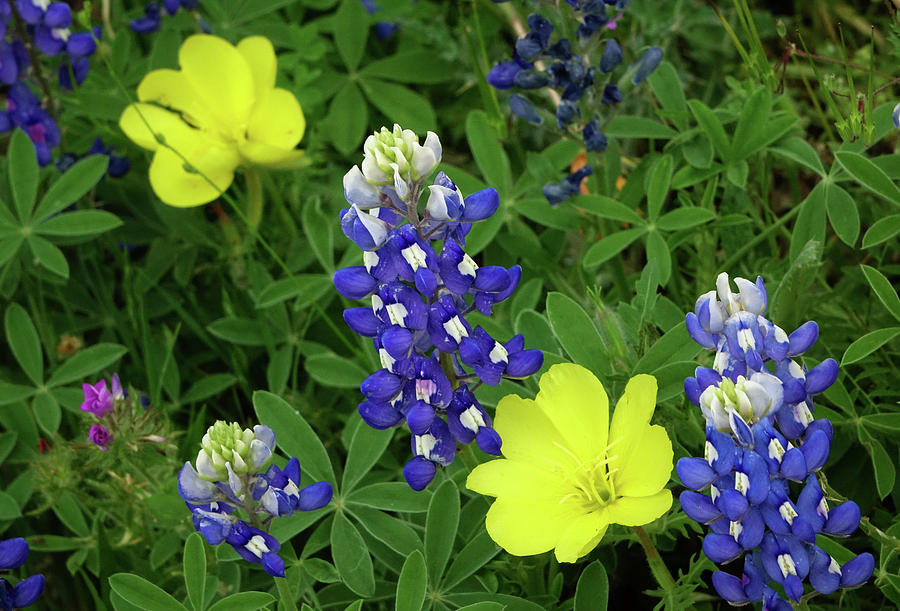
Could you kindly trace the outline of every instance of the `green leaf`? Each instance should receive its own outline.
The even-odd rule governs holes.
[[[395,611],[421,611],[425,597],[427,585],[426,569],[423,554],[418,550],[416,550],[405,560],[398,579],[395,604]]]
[[[501,197],[508,196],[512,186],[512,179],[509,161],[494,129],[490,124],[486,114],[478,109],[469,113],[466,120],[466,133],[468,144],[475,161],[486,181],[501,193]]]
[[[365,8],[356,0],[343,0],[339,8],[335,13],[332,22],[334,29],[335,44],[342,59],[349,72],[355,72],[362,58],[368,37],[369,21]]]
[[[856,205],[852,197],[840,186],[831,183],[826,190],[826,207],[829,220],[837,236],[848,246],[854,246],[860,230],[860,220]]]
[[[43,381],[43,358],[38,333],[27,311],[17,304],[13,303],[6,310],[4,322],[7,342],[21,368],[32,382],[36,385],[41,385]]]
[[[78,162],[70,168],[54,183],[50,187],[39,203],[34,215],[35,221],[40,221],[53,214],[58,212],[79,199],[99,182],[105,173],[108,165],[108,157],[104,155],[91,155]]]
[[[437,489],[431,499],[426,520],[424,544],[428,578],[431,583],[439,583],[443,574],[452,551],[458,527],[460,512],[459,492],[453,480],[447,479]]]
[[[361,75],[407,83],[422,84],[427,84],[443,82],[454,78],[453,67],[437,57],[433,52],[423,49],[408,50],[371,62],[360,71]]]
[[[331,216],[324,214],[318,206],[318,201],[314,201],[304,204],[302,211],[303,229],[309,243],[323,267],[329,274],[334,271],[334,235]],[[330,274],[327,280],[330,286]]]
[[[740,159],[729,164],[726,168],[726,178],[735,186],[741,189],[745,188],[749,172],[749,166],[746,160]]]
[[[865,442],[870,453],[874,471],[876,487],[880,499],[884,499],[893,490],[896,476],[896,470],[893,462],[884,447],[877,439],[872,438]]]
[[[18,251],[24,241],[24,237],[21,235],[15,235],[7,239],[0,240],[0,267],[7,263]]]
[[[419,535],[406,522],[379,510],[356,505],[349,511],[356,519],[358,523],[376,539],[405,558],[414,551],[423,549],[423,545]]]
[[[54,387],[76,381],[81,381],[89,375],[97,373],[120,359],[128,351],[125,347],[118,344],[102,343],[83,349],[66,361],[54,371],[47,383],[47,387]]]
[[[852,364],[861,360],[900,334],[900,327],[892,327],[874,331],[867,334],[854,341],[846,350],[841,360],[841,366]]]
[[[686,325],[683,321],[660,337],[639,360],[631,372],[631,376],[641,373],[653,373],[668,364],[691,360],[702,349],[690,339],[686,329]]]
[[[820,182],[809,194],[801,204],[802,208],[795,222],[791,236],[790,251],[790,258],[793,262],[799,257],[802,251],[810,241],[822,243],[825,237],[825,224],[827,188],[824,182]]]
[[[546,313],[556,338],[574,362],[581,364],[596,373],[603,373],[610,371],[610,359],[602,340],[590,316],[582,309],[580,305],[564,294],[557,292],[549,292],[546,301]]]
[[[643,227],[641,227],[619,231],[607,236],[595,243],[588,249],[583,258],[582,263],[584,267],[589,269],[601,264],[615,256],[648,231]]]
[[[826,174],[825,169],[817,152],[804,138],[798,137],[792,137],[782,142],[776,147],[770,149],[773,153],[791,160],[817,173],[823,178]]]
[[[823,245],[818,241],[809,241],[799,251],[769,300],[770,312],[775,320],[781,320],[783,325],[788,321],[795,321],[803,313],[798,311],[798,305],[806,295],[808,287],[815,277],[817,269],[821,264]]]
[[[73,236],[92,235],[108,231],[122,225],[122,221],[114,214],[100,210],[80,210],[52,217],[34,227],[34,231],[39,234],[58,236]]]
[[[333,484],[336,482],[332,466],[326,450],[316,434],[299,412],[278,396],[265,391],[254,391],[252,399],[255,412],[260,423],[270,426],[276,434],[277,443],[287,456],[297,456],[306,474],[307,472],[314,481],[328,481]]]
[[[393,435],[393,430],[376,430],[360,422],[350,441],[345,467],[342,479],[341,490],[346,496],[370,470],[374,466],[385,450]]]
[[[371,484],[355,490],[348,494],[347,501],[351,503],[374,508],[392,511],[414,513],[426,512],[431,495],[426,492],[415,492],[404,482],[385,482],[381,483]]]
[[[54,512],[63,524],[72,532],[81,537],[90,537],[90,529],[86,521],[83,513],[80,507],[71,493],[67,491],[60,494],[53,506]]]
[[[606,611],[608,607],[609,585],[608,577],[603,564],[599,561],[594,561],[583,570],[577,582],[574,604],[574,611]]]
[[[847,151],[837,151],[834,156],[846,172],[859,183],[895,205],[900,206],[900,190],[886,173],[864,156],[858,153]]]
[[[656,231],[650,231],[647,236],[646,245],[647,262],[653,261],[657,263],[659,270],[659,280],[661,287],[667,284],[671,274],[671,257],[669,247],[662,235]]]
[[[69,267],[65,256],[59,248],[45,239],[32,234],[26,240],[37,263],[41,265],[49,271],[65,278],[68,278],[69,272]]]
[[[870,426],[876,429],[892,433],[896,433],[900,432],[900,412],[890,413],[871,414],[860,417],[866,426]]]
[[[681,207],[665,214],[655,223],[660,230],[667,231],[674,231],[686,229],[700,225],[710,221],[715,218],[715,213],[711,210],[705,208],[691,207]]]
[[[528,346],[555,353],[559,352],[557,341],[550,325],[546,317],[532,309],[523,309],[516,317],[514,324],[514,329],[516,333],[521,333],[527,338]]]
[[[889,312],[900,322],[900,298],[891,283],[881,272],[874,268],[867,265],[861,265],[862,270],[870,286],[878,298]]]
[[[649,182],[647,188],[648,212],[651,221],[656,221],[669,190],[673,172],[673,165],[672,158],[667,155],[663,155],[656,163],[650,175]]]
[[[37,423],[47,434],[51,436],[56,433],[60,425],[62,416],[60,406],[57,400],[50,394],[46,392],[39,392],[33,396],[32,406]]]
[[[885,217],[878,220],[871,226],[863,236],[862,247],[867,248],[877,245],[893,238],[900,232],[900,214]]]
[[[206,569],[207,565],[203,539],[197,531],[190,534],[185,542],[183,557],[183,565],[185,586],[192,606],[196,611],[202,611],[205,599],[206,577]]]
[[[481,568],[500,552],[500,547],[493,541],[488,533],[482,528],[478,534],[468,542],[464,548],[455,556],[446,573],[442,586],[443,591],[448,591]]]
[[[857,555],[833,539],[822,534],[816,535],[815,544],[841,564],[843,564],[855,557]]]
[[[704,104],[698,100],[693,99],[688,102],[691,111],[697,121],[699,126],[708,136],[712,142],[714,147],[723,161],[728,161],[731,157],[731,149],[724,128],[719,120],[712,111]]]
[[[405,86],[369,78],[359,80],[363,89],[371,103],[391,121],[400,125],[405,129],[409,129],[421,134],[437,128],[437,121],[434,109],[428,99]]]
[[[224,317],[207,325],[207,330],[215,336],[234,344],[250,346],[264,346],[266,342],[262,322],[256,319],[237,317]]]
[[[640,276],[636,286],[637,301],[636,304],[640,313],[640,326],[649,320],[657,300],[657,291],[659,284],[658,265],[653,261],[648,261]]]
[[[188,610],[173,597],[152,583],[137,575],[129,573],[118,573],[109,577],[109,583],[112,590],[128,602],[146,611],[165,611]]]
[[[368,106],[356,82],[348,81],[331,100],[325,121],[332,142],[337,150],[345,155],[357,149],[365,134],[365,130],[368,123]]]
[[[672,120],[681,132],[687,128],[688,109],[683,87],[674,67],[668,62],[662,62],[650,76],[648,82],[654,94],[659,100],[663,108],[673,114]]]
[[[305,368],[312,378],[324,386],[339,388],[358,388],[360,384],[371,372],[365,370],[354,361],[330,352],[308,356],[305,362]]]
[[[624,138],[641,138],[670,139],[674,138],[678,135],[676,131],[657,121],[652,119],[636,116],[620,115],[613,118],[609,123],[604,130],[604,134],[609,137]]]
[[[340,511],[334,515],[330,537],[331,550],[335,566],[345,585],[356,594],[365,598],[370,597],[375,591],[375,581],[372,562],[365,542],[354,525]]]
[[[181,396],[180,403],[191,403],[198,402],[219,394],[234,384],[238,380],[234,375],[226,373],[219,373],[205,376],[197,380],[186,393]]]
[[[262,609],[274,601],[275,599],[271,594],[264,592],[239,592],[226,597],[218,601],[206,610],[209,611],[254,611]]]
[[[731,148],[736,159],[744,159],[753,152],[753,142],[757,139],[760,132],[760,127],[767,123],[771,105],[771,97],[768,87],[760,86],[750,95],[744,105],[732,138]]]
[[[714,152],[712,144],[708,136],[704,132],[697,130],[684,144],[682,148],[682,153],[686,161],[695,168],[702,169],[707,169],[711,167],[713,162]]]
[[[299,307],[316,302],[322,298],[333,286],[330,275],[324,274],[297,274],[290,277],[280,279],[271,283],[261,290],[257,297],[257,308],[263,309],[283,302],[289,299],[298,298],[294,306]]]
[[[334,565],[320,558],[306,558],[302,560],[302,568],[314,579],[319,582],[326,583],[335,583],[340,581],[340,577]]]
[[[8,159],[10,187],[17,214],[23,223],[27,222],[35,201],[39,180],[39,169],[34,145],[24,131],[16,128],[9,143]]]
[[[14,431],[8,431],[0,434],[0,466],[4,462],[14,447],[18,437]]]
[[[0,491],[0,520],[13,520],[21,516],[20,508],[16,500],[12,496],[5,492]]]
[[[632,223],[638,225],[643,225],[646,221],[641,217],[631,208],[611,198],[600,195],[579,195],[572,199],[572,204],[588,213],[601,217],[623,222]]]

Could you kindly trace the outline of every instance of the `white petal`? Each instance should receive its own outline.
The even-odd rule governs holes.
[[[343,176],[343,185],[345,198],[348,203],[355,204],[362,208],[368,208],[380,205],[380,192],[377,187],[368,182],[359,167],[355,165]]]

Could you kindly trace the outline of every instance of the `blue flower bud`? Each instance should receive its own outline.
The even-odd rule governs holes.
[[[499,196],[496,190],[492,188],[487,188],[471,194],[463,200],[465,204],[463,212],[462,220],[468,222],[473,222],[482,220],[488,218],[494,214],[499,206]]]
[[[608,39],[605,44],[601,59],[599,66],[600,71],[606,74],[611,72],[624,60],[624,54],[620,45],[615,39]]]
[[[377,403],[383,403],[393,398],[401,389],[404,382],[402,378],[390,372],[386,369],[380,369],[369,376],[361,383],[360,388],[362,393],[370,400]]]
[[[836,380],[838,372],[838,364],[834,359],[828,358],[814,367],[806,373],[806,392],[809,394],[817,394],[822,392],[832,385]]]
[[[13,593],[10,601],[10,608],[16,609],[27,607],[34,603],[40,596],[44,590],[45,582],[44,576],[40,574],[36,574],[18,582],[12,589]]]
[[[516,73],[513,79],[514,85],[519,88],[529,90],[542,88],[550,84],[550,79],[546,73],[531,69],[525,69]]]
[[[678,460],[676,464],[676,471],[681,482],[687,487],[696,490],[702,490],[711,484],[717,477],[716,473],[705,459],[697,457],[686,457]]]
[[[702,545],[703,550],[707,557],[714,562],[719,564],[729,562],[740,556],[744,551],[731,534],[722,534],[710,533],[705,536]]]
[[[543,122],[543,118],[538,114],[529,100],[518,94],[513,94],[510,98],[509,102],[512,112],[517,116],[532,123],[539,125]]]
[[[516,76],[523,68],[517,61],[507,61],[494,65],[487,74],[487,82],[497,89],[503,90],[511,88],[514,84],[514,80]]]
[[[809,578],[810,584],[816,591],[822,594],[831,594],[839,588],[841,579],[841,569],[837,562],[821,549],[816,546],[812,546]]]
[[[358,411],[363,420],[371,427],[380,430],[388,429],[393,427],[400,423],[403,419],[403,414],[386,402],[363,401],[358,407]]]
[[[663,54],[661,48],[654,46],[646,50],[638,61],[637,69],[632,79],[632,84],[639,84],[649,76],[658,66],[661,63]]]
[[[789,346],[788,356],[796,356],[802,353],[811,347],[817,341],[819,332],[817,323],[813,321],[808,321],[796,329],[789,337]]]
[[[591,121],[582,129],[582,134],[586,149],[590,152],[602,152],[606,150],[608,142],[606,136],[598,130],[596,121]]]
[[[679,496],[679,502],[683,510],[690,518],[699,523],[704,524],[708,524],[713,522],[722,518],[722,513],[707,495],[689,490],[684,490]]]
[[[56,28],[61,29],[68,28],[71,24],[71,10],[67,3],[61,2],[52,2],[47,8],[43,20],[45,24],[51,28]]]
[[[830,450],[830,442],[826,433],[822,431],[816,431],[808,436],[806,440],[799,449],[805,457],[805,462],[809,472],[814,472],[819,470],[826,463]]]
[[[601,99],[601,104],[615,104],[621,102],[624,98],[624,96],[616,85],[612,83],[607,83],[604,87],[603,93]]]
[[[373,293],[378,286],[377,280],[372,276],[368,272],[364,266],[352,266],[339,269],[333,274],[333,282],[336,288],[341,295],[349,299],[361,299]]]
[[[411,432],[415,435],[422,435],[428,432],[428,430],[435,418],[435,412],[433,407],[424,401],[418,400],[410,405],[405,415],[407,423]]]
[[[790,448],[784,455],[781,465],[781,474],[788,479],[799,482],[804,480],[809,473],[804,455],[798,448]]]
[[[403,474],[408,484],[413,490],[420,491],[424,489],[433,479],[436,473],[436,464],[422,456],[418,455],[406,463],[403,469]]]
[[[874,558],[871,553],[865,552],[850,560],[841,567],[841,588],[852,588],[861,585],[872,576],[874,569]]]
[[[376,337],[378,329],[383,323],[375,316],[370,307],[355,307],[346,309],[343,311],[343,318],[345,322],[352,330],[360,335],[367,337]]]
[[[322,508],[330,502],[333,496],[333,490],[331,484],[326,481],[311,484],[300,490],[296,508],[302,511],[309,511]]]
[[[17,569],[27,560],[29,553],[29,546],[25,539],[20,537],[16,537],[2,541],[0,541],[0,569],[5,571]]]
[[[830,535],[839,536],[849,536],[858,528],[861,517],[861,512],[859,507],[854,501],[846,501],[828,511],[823,530]]]

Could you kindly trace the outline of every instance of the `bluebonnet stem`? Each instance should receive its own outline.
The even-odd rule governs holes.
[[[258,424],[252,429],[243,429],[236,423],[217,421],[204,436],[194,465],[187,461],[178,474],[178,492],[191,511],[195,528],[212,546],[227,542],[247,561],[261,565],[272,576],[284,577],[284,561],[277,555],[281,544],[266,531],[273,518],[292,515],[294,511],[308,511],[322,508],[330,502],[334,491],[328,482],[318,482],[300,488],[301,477],[299,461],[296,457],[290,459],[283,469],[271,463],[275,445],[275,435],[271,428]]]
[[[623,81],[613,81],[613,73],[626,58],[620,44],[613,38],[602,39],[602,33],[613,31],[629,2],[604,0],[567,0],[573,13],[560,14],[560,19],[579,23],[573,40],[562,37],[551,43],[554,26],[544,17],[535,13],[528,16],[529,31],[516,42],[512,59],[498,63],[488,72],[487,81],[500,90],[518,89],[522,92],[550,87],[555,108],[553,112],[557,129],[582,141],[587,152],[603,153],[607,146],[607,140],[600,127],[599,118],[604,106],[621,103],[625,97],[619,86]],[[573,173],[560,182],[544,185],[543,193],[551,205],[556,205],[577,193],[582,179],[592,172],[589,166]],[[662,52],[659,47],[647,48],[622,78],[629,87],[637,85],[646,79],[661,62]],[[511,112],[520,118],[534,124],[545,122],[540,109],[521,93],[514,93],[509,100]]]
[[[499,455],[501,441],[491,427],[491,420],[472,392],[481,383],[496,385],[504,378],[520,379],[539,370],[544,359],[541,351],[525,349],[521,334],[502,344],[477,325],[474,329],[465,316],[474,310],[490,316],[494,305],[508,298],[519,284],[521,267],[479,266],[465,251],[465,238],[474,222],[488,218],[498,209],[499,197],[495,189],[485,189],[466,197],[447,175],[439,171],[430,185],[425,183],[441,159],[442,149],[437,135],[430,131],[422,145],[415,134],[396,125],[391,131],[385,128],[366,139],[362,167],[354,166],[344,177],[344,195],[350,206],[341,212],[341,230],[363,250],[362,264],[338,270],[333,277],[337,290],[348,299],[370,298],[372,307],[355,307],[344,310],[344,319],[355,332],[372,339],[383,367],[362,381],[361,390],[366,399],[357,408],[367,425],[383,430],[406,422],[411,432],[413,457],[403,470],[410,487],[421,491],[434,477],[438,467],[452,463],[458,443],[476,442],[483,451]],[[419,199],[427,192],[427,199],[420,216]],[[442,244],[439,252],[433,247],[436,240]]]
[[[29,606],[35,602],[43,592],[45,579],[42,574],[35,574],[12,585],[7,579],[0,577],[0,611],[8,611]],[[0,571],[6,571],[16,569],[23,565],[29,554],[29,547],[25,539],[19,537],[0,541]]]
[[[816,544],[816,535],[846,536],[857,530],[861,509],[851,500],[830,508],[819,484],[819,474],[827,459],[834,432],[827,419],[814,419],[813,397],[836,381],[838,366],[829,358],[809,370],[792,360],[814,344],[818,336],[818,325],[810,320],[789,335],[763,316],[767,306],[767,293],[761,277],[754,282],[735,277],[738,293],[732,292],[728,277],[724,272],[717,277],[717,289],[700,296],[686,320],[688,332],[699,345],[717,351],[712,368],[699,367],[684,383],[686,396],[700,408],[706,421],[706,443],[703,457],[680,458],[675,469],[688,490],[680,494],[680,503],[687,516],[711,528],[703,542],[704,553],[717,564],[745,558],[741,577],[717,570],[712,576],[713,585],[721,597],[733,605],[762,601],[764,609],[793,609],[770,585],[770,581],[780,586],[791,601],[800,601],[807,581],[814,592],[825,594],[862,584],[873,574],[874,558],[865,552],[841,566]]]

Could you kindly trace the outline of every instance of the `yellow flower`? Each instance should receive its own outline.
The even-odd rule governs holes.
[[[291,92],[275,87],[277,65],[273,45],[265,38],[257,36],[245,38],[236,47],[221,38],[209,35],[194,35],[185,40],[179,51],[180,70],[163,69],[152,71],[143,78],[137,90],[139,102],[126,107],[118,124],[131,140],[154,153],[149,172],[152,189],[163,202],[178,207],[197,206],[213,200],[232,183],[237,166],[261,165],[274,168],[295,166],[303,152],[295,149],[305,131],[305,120],[298,101]],[[201,173],[215,183],[211,186]],[[157,135],[169,146],[162,146]]]
[[[598,544],[610,524],[638,526],[654,521],[672,507],[672,493],[664,487],[670,479],[673,457],[671,442],[664,428],[648,424],[655,408],[657,385],[654,377],[642,374],[631,378],[609,424],[608,398],[602,384],[587,369],[575,364],[556,364],[541,377],[539,394],[533,401],[509,394],[498,403],[494,427],[501,437],[503,458],[478,465],[467,478],[468,489],[497,498],[487,513],[486,525],[489,535],[509,553],[520,556],[538,554],[554,549],[559,562],[574,562],[591,551]]]

